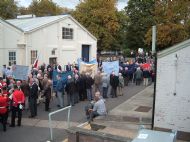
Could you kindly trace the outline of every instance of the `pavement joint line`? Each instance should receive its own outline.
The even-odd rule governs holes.
[[[36,125],[42,120],[38,119],[37,118],[38,122],[37,120],[36,123],[35,122],[34,127],[38,126]]]

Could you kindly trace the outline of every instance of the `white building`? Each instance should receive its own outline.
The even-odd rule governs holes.
[[[163,51],[158,54],[157,71],[156,91],[155,112],[154,127],[159,129],[170,130],[178,130],[178,136],[183,139],[190,140],[190,40],[187,40],[170,48]]]
[[[10,66],[14,63],[21,65],[29,65],[33,64],[35,59],[39,56],[39,64],[46,63],[46,64],[58,62],[58,64],[62,65],[66,65],[69,61],[70,63],[77,62],[77,58],[82,58],[87,61],[96,58],[97,44],[97,39],[89,32],[78,22],[74,18],[69,15],[62,15],[58,16],[38,17],[34,18],[16,19],[6,20],[0,19],[0,67],[4,64]]]

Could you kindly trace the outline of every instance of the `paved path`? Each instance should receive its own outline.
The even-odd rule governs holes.
[[[11,128],[9,127],[7,128],[7,132],[3,132],[1,126],[0,127],[0,142],[44,142],[48,140],[49,140],[48,116],[48,112],[44,112],[44,105],[43,103],[38,106],[38,116],[34,119],[29,119],[28,116],[29,116],[29,112],[25,111],[23,113],[22,126],[20,127]],[[67,134],[66,134],[64,129],[68,128],[67,127],[67,112],[62,112],[52,117],[53,123],[52,121],[53,127],[53,132],[55,140],[53,141],[58,142],[62,142],[64,138],[66,138]],[[124,96],[120,96],[117,98],[109,98],[106,100],[106,104],[108,111],[112,110],[112,109],[126,101],[128,99],[136,94],[145,88],[146,87],[140,86],[136,86],[132,84],[128,85],[130,86],[124,88]],[[71,126],[77,126],[77,125],[85,122],[87,120],[85,119],[84,106],[88,103],[86,100],[75,105],[71,110]],[[57,102],[56,97],[51,103],[50,108],[51,106],[51,111],[53,111],[58,110],[56,106]],[[65,95],[65,99],[66,101],[66,97]]]

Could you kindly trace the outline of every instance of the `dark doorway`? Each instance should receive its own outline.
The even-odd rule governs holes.
[[[89,55],[90,45],[82,45],[82,60],[86,62],[89,62]]]
[[[49,58],[49,64],[52,65],[57,63],[57,58],[55,57],[51,57],[53,58]]]

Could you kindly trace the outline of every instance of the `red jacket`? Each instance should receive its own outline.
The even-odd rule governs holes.
[[[23,104],[25,101],[25,97],[23,92],[19,90],[15,90],[13,94],[13,99],[12,97],[13,101],[13,106],[16,107],[19,105],[17,104]]]
[[[7,101],[7,108],[9,105],[9,99],[10,101],[9,97],[9,93],[6,91],[3,92],[3,96]]]
[[[0,114],[5,114],[7,111],[7,99],[1,95],[0,96]]]

